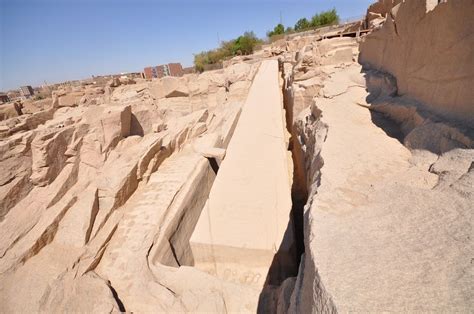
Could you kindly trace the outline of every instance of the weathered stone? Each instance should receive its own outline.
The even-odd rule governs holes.
[[[277,249],[280,245],[286,228],[291,205],[290,192],[291,179],[288,175],[288,166],[285,129],[283,123],[282,108],[283,104],[279,92],[277,61],[264,61],[261,66],[250,91],[232,139],[227,150],[226,157],[221,166],[210,194],[208,203],[204,208],[191,240],[196,267],[203,269],[221,278],[225,277],[225,269],[233,266],[233,280],[238,280],[246,271],[258,274],[262,281]],[[265,217],[274,217],[273,228],[266,230],[265,236],[255,236],[262,233],[260,222]],[[256,266],[247,268],[244,264],[232,266],[236,260],[244,259],[246,255],[252,255]],[[256,130],[249,127],[257,122],[261,116],[267,117]],[[258,159],[248,163],[251,154],[258,154]],[[260,285],[264,283],[257,279],[250,284]],[[266,143],[265,147],[258,145],[262,140]],[[268,202],[278,204],[268,208]],[[254,194],[258,190],[259,197],[255,199]],[[227,220],[230,216],[235,218],[231,221]],[[212,260],[216,261],[212,268]],[[268,166],[272,170],[265,170]],[[269,84],[266,90],[265,84]]]
[[[79,195],[77,201],[67,212],[59,224],[56,236],[56,242],[66,245],[81,247],[88,243],[99,207],[97,187],[92,185]]]
[[[470,48],[474,43],[470,31],[474,26],[472,16],[474,12],[474,4],[461,1],[449,1],[441,3],[428,12],[427,1],[405,1],[398,6],[396,14],[392,13],[387,19],[383,27],[367,36],[361,46],[359,61],[366,67],[390,73],[396,78],[399,94],[409,96],[423,102],[432,110],[449,118],[455,118],[472,124],[474,115],[472,103],[474,92],[471,87],[474,83],[474,71],[471,65],[472,55]],[[461,66],[452,67],[453,59]]]
[[[58,107],[71,107],[76,106],[79,104],[80,100],[84,94],[82,93],[71,93],[58,97]]]
[[[222,69],[196,74],[152,80],[116,78],[108,83],[103,77],[63,84],[44,103],[25,99],[10,118],[0,122],[0,306],[4,312],[248,312],[271,313],[370,312],[468,312],[474,307],[469,266],[474,172],[471,126],[434,111],[431,102],[402,91],[406,74],[415,89],[438,84],[442,99],[458,104],[472,63],[465,58],[470,36],[461,37],[472,23],[465,21],[470,11],[470,4],[409,0],[403,2],[382,0],[370,8],[367,25],[381,30],[361,30],[362,21],[286,35],[251,55],[237,56],[225,61]],[[364,36],[377,53],[363,52],[364,59],[382,67],[362,71],[353,59]],[[387,65],[404,63],[407,72],[387,74]],[[441,48],[452,59],[448,63],[429,58]],[[443,17],[443,30],[427,27]],[[459,112],[457,107],[444,106],[448,113]],[[423,79],[422,85],[413,80],[411,74]],[[449,95],[443,86],[446,82],[452,89]]]
[[[74,129],[70,127],[62,129],[58,132],[52,132],[50,131],[43,135],[37,135],[31,144],[32,150],[32,174],[30,179],[34,185],[44,186],[52,182],[60,172],[64,166],[67,158],[65,155],[66,150],[72,136]]]
[[[120,312],[125,310],[117,302],[110,284],[98,276],[93,271],[76,278],[68,274],[57,279],[44,295],[41,302],[40,310],[49,312],[58,313],[68,311],[71,309],[80,309],[86,312]]]

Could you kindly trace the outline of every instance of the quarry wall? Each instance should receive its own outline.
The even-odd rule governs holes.
[[[382,27],[368,35],[360,46],[359,62],[366,68],[370,68],[389,73],[396,77],[399,95],[405,95],[420,101],[433,111],[446,117],[467,122],[474,122],[474,69],[473,65],[474,55],[474,37],[472,31],[474,27],[474,1],[448,1],[439,3],[431,1],[405,1],[393,7]]]

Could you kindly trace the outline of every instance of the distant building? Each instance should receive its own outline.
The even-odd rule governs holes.
[[[19,90],[11,90],[7,92],[7,96],[9,97],[10,101],[14,101],[20,99],[22,96]]]
[[[20,92],[23,97],[28,98],[29,98],[34,95],[34,91],[32,87],[30,86],[21,86],[20,88]]]
[[[180,63],[168,63],[170,64],[166,64],[152,67],[148,67],[144,68],[144,77],[147,79],[157,78],[161,78],[167,76],[181,77],[184,74],[182,66]]]
[[[179,77],[184,75],[183,69],[181,64],[179,63],[172,63],[168,64],[168,71],[170,76],[175,76]]]
[[[170,70],[168,65],[161,65],[156,67],[156,73],[158,78],[160,78],[166,76],[170,76]]]
[[[153,77],[152,72],[152,67],[145,67],[144,70],[144,78],[152,79],[151,78]]]
[[[109,80],[115,78],[142,78],[142,73],[140,72],[121,72],[118,74],[98,75],[92,75],[92,78],[87,80],[91,80],[90,81],[92,85],[94,81],[103,80]],[[84,81],[86,80],[81,80],[82,84],[84,84]]]
[[[5,103],[10,101],[10,99],[8,95],[4,93],[0,93],[0,103]]]

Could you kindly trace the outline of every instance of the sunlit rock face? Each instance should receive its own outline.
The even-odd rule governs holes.
[[[474,107],[472,102],[474,92],[471,87],[474,83],[474,70],[472,66],[474,40],[470,34],[474,26],[473,16],[474,12],[474,3],[467,1],[444,1],[439,4],[435,1],[406,1],[394,7],[387,14],[386,20],[382,27],[366,37],[361,44],[359,60],[364,67],[390,73],[396,78],[398,94],[412,97],[424,103],[429,109],[450,119],[454,118],[472,124],[474,120]]]
[[[467,1],[406,1],[380,1],[369,7],[365,21],[289,35],[249,55],[226,60],[224,69],[155,80],[117,78],[108,82],[59,88],[48,99],[0,105],[0,306],[4,312],[243,312],[282,313],[359,312],[468,312],[474,307],[471,270],[474,181],[472,119],[472,35],[472,4]]]

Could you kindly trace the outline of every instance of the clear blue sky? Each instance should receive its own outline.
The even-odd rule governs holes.
[[[174,1],[126,0],[1,0],[0,13],[0,90],[4,91],[26,84],[36,86],[46,81],[50,83],[86,78],[95,75],[135,71],[141,71],[144,66],[180,61],[185,67],[192,65],[193,53],[217,47],[217,39],[226,40],[234,38],[248,30],[252,30],[260,37],[265,36],[266,32],[279,22],[281,13],[285,26],[292,26],[301,17],[309,17],[319,11],[336,8],[341,18],[345,18],[363,15],[367,7],[373,0],[315,0],[311,1],[289,0],[178,0]]]

